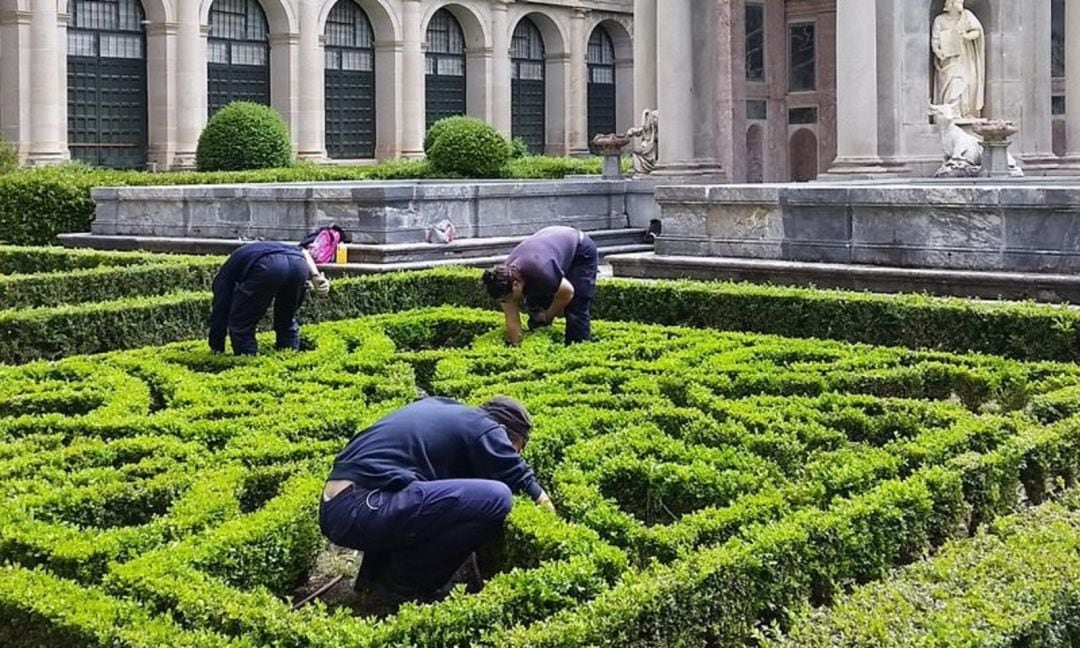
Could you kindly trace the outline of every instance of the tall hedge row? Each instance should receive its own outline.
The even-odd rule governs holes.
[[[592,313],[598,319],[681,325],[948,351],[984,353],[1028,360],[1080,361],[1080,314],[1069,308],[1021,303],[996,304],[908,295],[890,296],[848,292],[724,283],[610,280],[600,282]],[[196,292],[147,299],[139,298],[59,307],[0,311],[0,362],[14,362],[162,343],[204,336],[210,295]],[[437,270],[336,280],[329,299],[308,299],[300,315],[303,322],[353,318],[367,314],[438,305],[497,308],[483,293],[477,272],[466,268]],[[179,290],[199,290],[198,282],[178,285]]]

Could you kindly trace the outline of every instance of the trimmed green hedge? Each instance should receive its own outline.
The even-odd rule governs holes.
[[[253,102],[237,101],[229,104],[219,110],[212,116],[200,135],[196,155],[197,165],[200,171],[237,171],[287,167],[293,162],[293,150],[288,127],[279,113],[271,107]]]
[[[1080,361],[1080,314],[1070,308],[1022,303],[985,303],[911,295],[890,296],[838,291],[702,282],[608,280],[599,282],[593,318],[754,332],[958,352],[977,352],[1028,360]],[[136,347],[204,336],[210,297],[204,293],[186,293],[147,299],[132,299],[49,309],[0,311],[0,362],[15,362]],[[304,322],[322,321],[445,304],[466,307],[496,308],[480,288],[478,271],[468,269],[443,269],[337,280],[329,299],[308,299],[300,316]]]
[[[1073,647],[1080,641],[1080,512],[1051,503],[1025,513],[1000,520],[976,538],[958,541],[944,548],[937,557],[904,569],[882,582],[861,587],[831,608],[809,612],[801,616],[787,635],[765,642],[768,647],[825,647],[842,645],[855,647],[1006,646]]]
[[[142,296],[169,295],[178,291],[209,290],[223,259],[211,257],[175,260],[157,259],[145,265],[132,265],[115,267],[103,266],[81,270],[22,275],[0,276],[0,308],[8,309],[29,308],[111,301],[120,298]]]

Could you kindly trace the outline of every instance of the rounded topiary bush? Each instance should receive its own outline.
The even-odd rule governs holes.
[[[481,120],[469,117],[454,117],[436,123],[428,133],[430,143],[426,151],[432,167],[436,172],[467,177],[499,177],[510,157],[510,145],[506,138],[494,128]]]
[[[197,152],[197,165],[200,171],[233,171],[283,167],[291,165],[293,156],[290,133],[282,117],[270,107],[249,102],[234,102],[221,109],[212,117],[200,136]]]

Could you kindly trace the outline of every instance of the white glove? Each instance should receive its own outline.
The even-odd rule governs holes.
[[[316,275],[311,278],[311,283],[316,294],[320,296],[325,296],[330,293],[330,280],[320,273],[321,274]]]

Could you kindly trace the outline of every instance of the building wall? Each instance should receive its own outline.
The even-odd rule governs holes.
[[[635,0],[638,51],[655,55],[638,57],[636,109],[660,107],[660,171],[737,182],[804,180],[815,171],[810,155],[816,150],[816,171],[840,177],[929,176],[941,165],[941,139],[926,113],[932,94],[930,32],[933,19],[943,11],[943,0]],[[983,117],[1016,121],[1020,130],[1011,148],[1030,174],[1074,173],[1080,169],[1080,74],[1068,75],[1066,68],[1080,66],[1080,0],[967,0],[966,6],[978,16],[986,31],[987,96]],[[806,91],[791,88],[790,26],[807,21],[815,25],[816,86]],[[747,6],[764,8],[764,78],[747,78]],[[704,109],[694,101],[701,93],[714,91],[712,105]],[[646,36],[647,25],[656,21],[655,46]],[[694,42],[692,54],[679,49],[682,42]],[[816,119],[807,119],[807,108],[816,110]]]
[[[617,123],[622,130],[633,124],[633,89],[632,0],[552,0],[541,2],[505,0],[352,0],[366,13],[374,32],[376,158],[421,156],[425,121],[425,48],[427,25],[440,8],[450,11],[463,28],[466,44],[466,113],[487,120],[509,136],[511,120],[509,48],[513,31],[521,19],[529,17],[541,31],[545,45],[546,152],[555,155],[587,152],[587,43],[594,29],[602,24],[611,36],[616,50]],[[68,0],[0,0],[0,133],[17,147],[23,159],[34,165],[68,158],[67,65]],[[148,161],[159,168],[191,166],[198,137],[207,119],[207,43],[212,0],[141,0],[146,20]],[[271,105],[281,113],[290,128],[299,157],[316,160],[326,159],[324,57],[326,19],[337,0],[259,0],[269,23]]]

